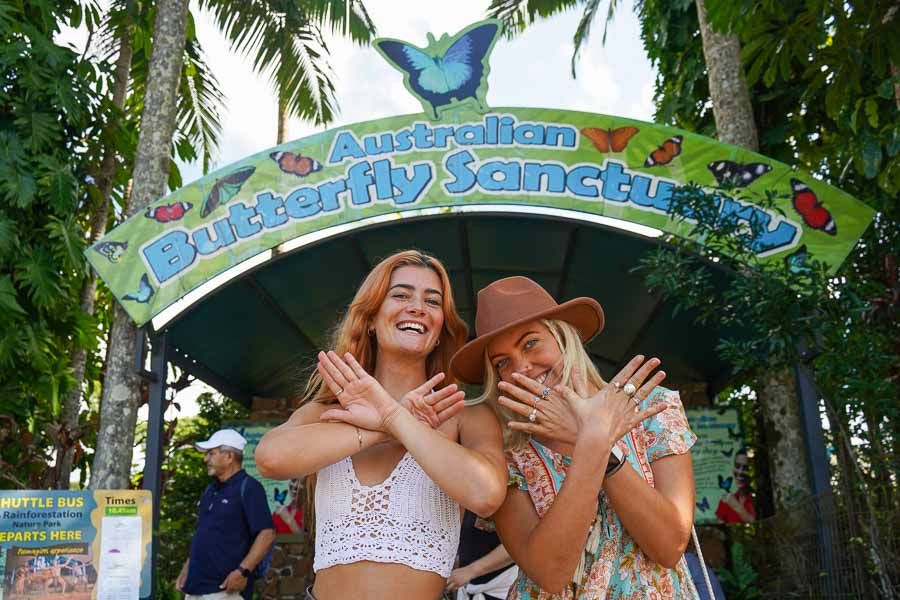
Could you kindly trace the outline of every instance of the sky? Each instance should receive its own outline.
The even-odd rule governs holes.
[[[589,43],[583,47],[577,66],[577,79],[571,77],[572,38],[582,12],[580,6],[538,23],[514,39],[501,38],[493,48],[487,101],[490,106],[565,108],[651,121],[654,72],[645,54],[631,0],[622,2],[608,33],[605,46],[601,42],[607,4],[602,6]],[[267,76],[253,73],[251,58],[234,53],[209,16],[197,9],[196,0],[191,2],[196,28],[208,65],[217,78],[225,98],[221,119],[223,130],[219,146],[214,154],[211,169],[220,168],[275,145],[276,131],[276,100]],[[327,32],[327,41],[340,110],[330,128],[388,116],[422,112],[420,103],[403,87],[402,78],[374,49],[350,43],[338,32]],[[380,36],[400,39],[422,48],[427,44],[426,34],[454,33],[483,18],[491,0],[363,0]],[[195,397],[207,387],[198,383],[182,391],[178,397],[182,417],[197,413]],[[287,140],[294,140],[322,130],[295,118],[289,122]],[[82,50],[87,36],[84,30],[63,30],[58,39]],[[201,163],[179,164],[185,184],[203,176]],[[146,419],[146,405],[139,416]]]

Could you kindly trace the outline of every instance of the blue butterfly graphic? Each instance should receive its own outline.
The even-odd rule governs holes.
[[[696,502],[696,505],[698,509],[702,511],[706,511],[710,509],[710,504],[708,498],[709,497],[704,496],[702,502]]]
[[[281,504],[284,505],[287,498],[288,492],[288,488],[281,491],[276,487],[273,491],[273,495],[275,500]]]
[[[481,113],[486,111],[485,101],[487,89],[486,78],[488,71],[487,59],[500,30],[500,23],[494,19],[471,25],[450,38],[445,34],[437,43],[432,35],[428,33],[429,43],[427,48],[421,49],[400,40],[385,39],[375,40],[375,46],[390,63],[404,74],[404,80],[408,88],[422,103],[425,111],[433,120],[438,118],[438,109],[456,102],[472,99]],[[446,46],[449,40],[449,46],[442,52],[437,48]]]
[[[724,479],[721,475],[718,475],[718,483],[719,487],[727,492],[730,491],[733,481],[733,477],[730,476]]]
[[[141,277],[138,290],[134,292],[126,295],[121,299],[134,301],[140,303],[147,303],[154,294],[154,290],[149,282],[148,276],[145,272]]]
[[[807,263],[809,259],[809,253],[806,245],[804,244],[799,247],[795,252],[785,257],[784,262],[788,269],[793,273],[798,274],[802,274],[810,272],[811,268]]]

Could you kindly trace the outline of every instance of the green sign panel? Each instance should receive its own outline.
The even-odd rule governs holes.
[[[696,409],[691,408],[686,410],[691,429],[699,437],[691,451],[695,478],[696,496],[695,522],[704,524],[715,523],[731,524],[755,521],[756,513],[750,486],[747,454],[743,447],[737,410]]]
[[[244,460],[243,467],[246,472],[261,483],[266,493],[269,509],[272,514],[279,541],[289,541],[296,538],[303,530],[303,500],[305,478],[286,481],[268,479],[260,475],[254,459],[255,450],[262,436],[278,424],[257,422],[237,422],[226,424],[241,434],[247,441],[244,451]]]
[[[611,116],[546,108],[488,108],[485,104],[488,53],[500,28],[491,20],[471,26],[452,37],[445,36],[422,49],[396,40],[379,40],[375,46],[403,75],[407,87],[422,102],[425,113],[392,117],[333,129],[270,149],[215,172],[167,196],[113,230],[87,252],[89,260],[134,320],[142,325],[190,291],[267,250],[283,251],[282,244],[315,233],[326,236],[349,224],[363,226],[370,219],[392,215],[438,215],[459,207],[511,207],[523,213],[548,208],[571,219],[613,218],[681,236],[688,235],[690,224],[674,222],[667,214],[675,187],[692,182],[711,187],[728,182],[750,195],[772,189],[784,197],[773,212],[743,200],[717,196],[718,211],[764,225],[764,232],[751,243],[755,253],[779,261],[804,248],[837,269],[870,222],[874,211],[839,190],[763,156],[678,129]]]

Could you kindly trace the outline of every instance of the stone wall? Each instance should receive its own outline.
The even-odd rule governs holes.
[[[265,600],[282,599],[286,600],[303,599],[306,587],[312,583],[312,554],[309,541],[305,539],[288,543],[277,543],[274,551],[272,565],[265,581],[257,584],[257,589]]]

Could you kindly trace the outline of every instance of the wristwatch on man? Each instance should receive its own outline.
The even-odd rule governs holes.
[[[237,569],[241,574],[244,578],[249,578],[252,572],[251,570],[246,568],[241,565],[239,565]]]
[[[605,478],[609,477],[618,471],[623,466],[625,461],[624,454],[620,448],[615,444],[613,444],[605,473]]]

